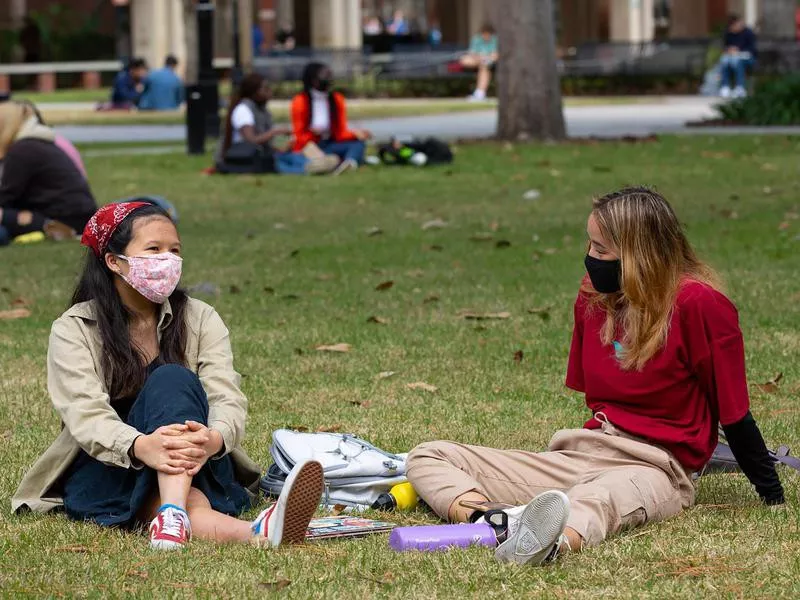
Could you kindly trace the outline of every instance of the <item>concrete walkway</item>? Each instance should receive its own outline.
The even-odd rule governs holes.
[[[658,104],[615,104],[566,107],[565,112],[568,134],[572,137],[600,137],[645,136],[653,134],[757,134],[773,133],[791,135],[800,134],[800,127],[768,128],[735,127],[731,128],[691,128],[686,126],[687,122],[714,117],[713,106],[720,100],[698,97],[671,97]],[[490,138],[495,134],[497,123],[496,109],[478,112],[363,120],[353,123],[371,130],[379,142],[387,140],[393,135],[414,136],[435,136],[447,140],[463,138]],[[58,126],[58,131],[75,143],[122,143],[134,141],[143,142],[184,142],[186,134],[184,125],[95,125],[91,126]]]

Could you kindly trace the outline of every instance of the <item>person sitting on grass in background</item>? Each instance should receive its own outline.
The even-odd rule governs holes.
[[[494,554],[499,560],[539,565],[556,557],[557,553],[596,545],[619,531],[675,516],[695,503],[692,473],[704,468],[716,446],[720,423],[740,466],[766,505],[783,504],[783,489],[749,405],[744,348],[735,305],[721,292],[716,274],[695,255],[672,208],[661,195],[646,188],[625,188],[595,200],[587,224],[589,243],[585,264],[588,276],[584,277],[574,307],[574,324],[565,385],[583,394],[592,415],[582,429],[561,430],[553,436],[547,452],[491,449],[443,441],[421,444],[407,458],[407,475],[417,492],[443,519],[466,522],[483,514],[461,504],[491,501],[526,507],[509,510],[509,526]]]
[[[144,81],[148,72],[147,62],[141,58],[135,58],[130,60],[128,66],[117,74],[114,80],[112,89],[110,105],[100,107],[101,109],[122,110],[130,110],[134,108],[138,105],[139,99],[144,89]]]
[[[729,18],[723,41],[724,45],[724,52],[720,60],[722,83],[719,94],[724,98],[732,97],[737,98],[745,97],[747,93],[746,86],[746,71],[755,64],[757,51],[755,33],[748,27],[740,16],[733,14]],[[735,86],[732,90],[732,81],[735,81]]]
[[[472,37],[468,52],[460,58],[460,64],[467,69],[477,70],[477,79],[475,91],[467,98],[472,101],[482,101],[486,99],[492,76],[492,72],[498,59],[498,40],[493,27],[489,24],[484,24],[479,33]]]
[[[166,57],[164,67],[153,71],[148,74],[144,81],[143,91],[138,102],[138,109],[143,110],[151,110],[162,111],[178,109],[184,101],[184,84],[176,72],[178,61],[172,54]]]
[[[295,140],[294,150],[298,152],[304,151],[308,145],[312,143],[325,153],[338,156],[342,162],[337,172],[356,168],[363,163],[366,148],[365,141],[372,137],[371,132],[365,129],[350,129],[347,120],[345,97],[339,92],[332,90],[332,71],[326,64],[312,62],[305,67],[302,78],[304,91],[294,96],[290,107],[291,119]]]
[[[73,238],[80,232],[98,207],[84,176],[70,157],[56,145],[56,137],[53,130],[41,124],[32,105],[14,102],[0,103],[0,156],[3,166],[0,182],[0,246],[10,243],[15,238],[35,234],[57,240]]]
[[[254,542],[270,546],[302,541],[323,489],[322,467],[315,460],[302,463],[291,473],[280,499],[251,522],[234,518],[251,505],[261,471],[241,450],[248,404],[239,387],[240,378],[234,369],[228,330],[214,309],[177,288],[182,268],[181,241],[173,222],[162,209],[146,201],[105,205],[88,221],[81,242],[90,249],[69,309],[52,325],[47,360],[49,394],[63,424],[60,435],[26,474],[12,500],[12,509],[44,512],[63,505],[68,518],[106,526],[133,527],[149,523],[150,547],[164,550],[181,549],[193,537],[221,542]]]
[[[65,137],[54,131],[54,144],[59,148],[67,155],[84,178],[88,180],[88,175],[80,153],[74,145]],[[28,100],[23,100],[19,103],[29,106],[40,124],[47,127],[47,124],[35,104]]]
[[[252,73],[244,77],[230,103],[225,125],[224,137],[217,156],[217,168],[223,172],[230,171],[234,160],[232,156],[240,146],[258,147],[260,160],[264,160],[264,166],[261,172],[274,172],[293,175],[330,173],[338,167],[340,162],[337,157],[321,155],[312,159],[297,151],[292,151],[291,142],[284,151],[275,150],[273,140],[279,136],[292,136],[292,129],[285,127],[274,127],[272,115],[267,106],[272,94],[268,82],[262,74]],[[254,172],[259,172],[258,167],[254,167]]]

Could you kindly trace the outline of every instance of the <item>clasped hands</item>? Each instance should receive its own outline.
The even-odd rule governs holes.
[[[224,442],[220,432],[195,421],[188,420],[182,424],[174,424],[160,427],[148,435],[142,435],[136,438],[133,447],[133,456],[149,467],[166,474],[186,474],[193,477],[202,469],[208,459],[216,455],[222,450]]]

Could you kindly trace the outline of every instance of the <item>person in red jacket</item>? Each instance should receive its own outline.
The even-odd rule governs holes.
[[[595,200],[587,225],[589,242],[585,265],[588,276],[584,278],[574,306],[574,324],[565,385],[583,394],[592,415],[582,428],[557,431],[545,452],[491,449],[443,441],[421,444],[407,458],[407,476],[419,495],[442,517],[456,522],[483,519],[499,526],[497,560],[540,565],[564,551],[595,545],[619,531],[675,516],[695,503],[692,475],[706,465],[716,445],[720,425],[741,468],[766,505],[783,504],[784,493],[773,462],[749,407],[743,340],[736,308],[721,291],[716,274],[695,255],[672,208],[660,194],[643,187],[625,188]],[[515,506],[488,517],[480,511],[488,501]]]
[[[373,136],[367,129],[348,128],[345,99],[342,94],[332,90],[332,73],[329,67],[321,63],[312,62],[304,68],[303,79],[304,91],[295,96],[290,107],[292,127],[295,140],[294,151],[301,152],[308,144],[314,142],[324,153],[337,155],[342,161],[339,171],[357,167],[364,162],[365,142]]]

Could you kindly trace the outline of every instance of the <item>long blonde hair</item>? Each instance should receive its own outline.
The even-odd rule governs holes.
[[[613,344],[619,326],[623,331],[622,350],[619,356],[622,369],[639,370],[665,345],[677,294],[682,283],[687,280],[699,281],[719,290],[721,284],[719,278],[711,268],[699,260],[685,235],[678,219],[670,205],[659,193],[644,187],[628,187],[593,200],[593,214],[601,232],[621,260],[621,291],[613,294],[598,293],[588,282],[583,289],[591,298],[590,305],[602,307],[607,315],[601,334],[603,344]]]

